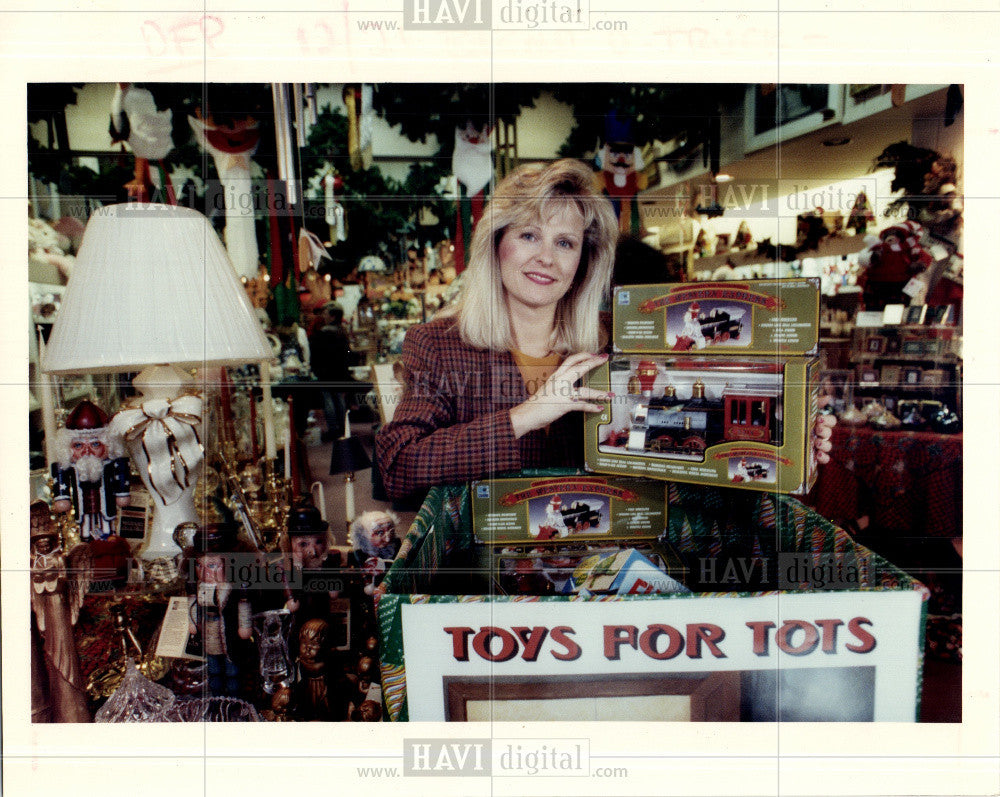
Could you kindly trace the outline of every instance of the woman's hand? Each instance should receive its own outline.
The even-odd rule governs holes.
[[[574,387],[575,383],[593,369],[607,361],[608,356],[604,354],[597,355],[578,353],[567,358],[538,389],[531,398],[511,409],[510,415],[515,437],[519,438],[531,431],[544,428],[567,413],[572,411],[599,412],[605,409],[603,402],[613,397],[611,393],[584,387]]]
[[[817,462],[824,465],[830,461],[829,453],[832,448],[832,444],[831,440],[833,427],[836,425],[836,417],[831,414],[818,414],[815,420],[813,431],[813,446]]]

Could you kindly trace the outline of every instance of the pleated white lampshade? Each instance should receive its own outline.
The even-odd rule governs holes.
[[[274,355],[219,238],[203,214],[187,208],[156,204],[120,204],[98,209],[88,223],[78,257],[48,343],[43,369],[50,373],[105,373],[139,371],[147,366],[167,363],[185,368],[267,361]]]

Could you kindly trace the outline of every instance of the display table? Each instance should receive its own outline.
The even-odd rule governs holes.
[[[875,529],[902,536],[925,536],[953,538],[962,536],[962,435],[941,435],[928,432],[881,431],[870,428],[839,425],[834,428],[831,462],[821,468],[818,482],[806,500],[821,514],[836,523],[844,524],[868,514]]]

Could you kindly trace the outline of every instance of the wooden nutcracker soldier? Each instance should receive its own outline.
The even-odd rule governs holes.
[[[104,540],[113,534],[118,507],[127,506],[129,502],[130,480],[128,460],[125,456],[120,438],[108,431],[108,415],[92,401],[84,400],[77,405],[67,418],[66,425],[58,434],[56,439],[58,460],[52,466],[54,511],[61,514],[75,508],[83,540],[95,539]]]
[[[616,112],[610,112],[605,121],[605,143],[599,152],[597,182],[599,189],[610,198],[619,220],[619,229],[624,234],[644,235],[637,200],[638,193],[647,187],[648,182],[642,171],[644,164],[640,149],[635,143],[630,120],[619,116]]]

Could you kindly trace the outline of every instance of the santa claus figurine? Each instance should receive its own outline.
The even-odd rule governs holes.
[[[545,508],[545,523],[539,526],[537,530],[532,529],[533,536],[540,540],[554,539],[557,535],[563,537],[568,536],[569,532],[565,525],[564,519],[561,511],[562,503],[559,495],[553,495]]]
[[[104,540],[113,534],[117,508],[128,505],[130,488],[129,466],[119,437],[108,432],[108,415],[90,400],[83,400],[68,416],[65,427],[59,431],[56,441],[58,461],[52,464],[54,511],[61,514],[75,508],[83,540],[95,539]]]

